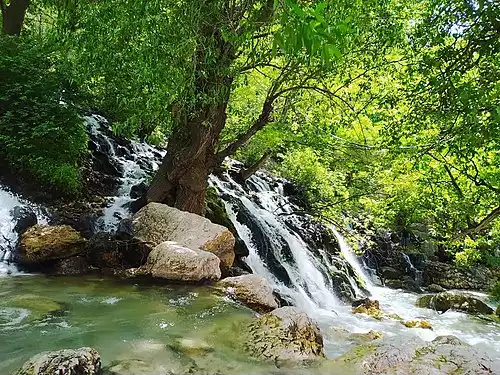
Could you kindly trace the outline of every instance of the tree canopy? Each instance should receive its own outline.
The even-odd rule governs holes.
[[[52,92],[67,97],[68,108],[97,108],[112,121],[114,132],[158,143],[168,139],[167,156],[150,186],[148,200],[164,202],[188,211],[202,213],[208,175],[228,157],[236,157],[249,165],[266,163],[267,168],[302,185],[309,209],[322,218],[338,220],[353,215],[394,231],[412,231],[420,240],[421,249],[432,239],[429,252],[439,245],[456,254],[458,262],[497,262],[500,243],[500,2],[493,0],[340,0],[212,0],[204,1],[182,0],[62,2],[45,0],[0,0],[4,34],[18,35],[24,49],[36,46],[50,52],[47,70],[59,72],[60,82],[46,81]],[[22,31],[11,32],[5,28],[8,11],[24,3]],[[70,164],[76,169],[84,137],[77,138],[71,147]],[[10,123],[20,107],[10,106],[0,114],[1,121]],[[12,90],[3,95],[4,104],[23,102],[22,97]],[[15,150],[8,149],[6,158],[16,164]],[[55,122],[52,111],[45,122]]]

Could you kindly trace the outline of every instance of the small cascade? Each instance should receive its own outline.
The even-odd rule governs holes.
[[[419,286],[422,285],[423,280],[422,277],[422,271],[417,269],[413,264],[411,261],[410,257],[405,253],[401,253],[406,265],[406,273],[412,276],[415,281]]]
[[[47,218],[41,207],[36,205],[21,198],[4,187],[0,185],[0,275],[10,274],[18,272],[17,267],[12,263],[13,259],[13,250],[17,243],[19,234],[17,229],[15,216],[17,210],[25,210],[36,216],[37,223],[43,224],[47,222]]]
[[[374,285],[371,279],[365,272],[358,260],[357,257],[352,249],[348,244],[345,239],[338,231],[335,227],[331,226],[330,225],[330,229],[334,234],[339,244],[342,255],[354,270],[363,283],[366,290],[372,292]],[[355,282],[354,285],[358,290],[359,294],[363,294]]]
[[[130,204],[133,200],[131,194],[132,187],[144,182],[150,174],[157,169],[165,153],[164,151],[153,147],[145,143],[141,143],[133,140],[124,145],[117,144],[116,140],[111,137],[109,133],[109,123],[104,117],[94,114],[85,117],[90,137],[93,141],[98,152],[101,152],[107,155],[109,162],[118,172],[119,177],[118,188],[116,195],[109,198],[109,202],[97,224],[98,229],[103,231],[110,232],[116,230],[121,219],[128,217],[130,214],[129,208]]]
[[[339,278],[334,276],[346,271],[350,266],[325,246],[312,246],[311,239],[307,239],[307,225],[303,215],[294,214],[301,210],[283,195],[283,180],[272,178],[264,172],[258,172],[247,180],[247,191],[227,173],[222,177],[211,176],[210,181],[219,191],[224,202],[229,216],[241,239],[246,243],[249,253],[245,261],[254,273],[264,276],[279,293],[307,312],[316,315],[319,309],[331,312],[339,306]],[[347,275],[343,281],[349,283],[350,279]],[[354,287],[351,283],[350,288]]]

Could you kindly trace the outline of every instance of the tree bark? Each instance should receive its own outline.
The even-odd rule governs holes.
[[[10,4],[7,7],[4,1],[5,0],[1,0],[0,4],[2,12],[2,34],[17,36],[21,33],[24,22],[25,17],[30,1],[31,0],[11,0]]]
[[[272,152],[270,151],[266,151],[259,160],[249,167],[245,169],[241,170],[240,175],[244,182],[245,181],[264,165],[269,159],[272,154]]]
[[[216,164],[215,151],[218,140],[226,121],[226,113],[227,101],[215,107],[207,108],[202,115],[189,121],[186,126],[178,127],[174,131],[168,143],[166,155],[147,193],[147,201],[164,203],[182,210],[202,215],[204,214],[205,191],[208,185],[208,178]]]

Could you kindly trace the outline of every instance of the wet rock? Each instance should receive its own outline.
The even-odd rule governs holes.
[[[43,352],[33,357],[25,363],[15,375],[99,375],[101,370],[100,354],[93,348],[84,347],[77,349],[67,349],[50,352]]]
[[[370,316],[378,320],[380,320],[384,317],[384,313],[380,310],[379,302],[376,300],[371,300],[367,298],[363,300],[356,301],[356,306],[352,308],[353,313],[358,314],[365,314]]]
[[[254,310],[261,313],[267,313],[279,307],[274,297],[272,288],[264,277],[256,274],[249,274],[240,276],[226,278],[217,283],[217,286],[222,287],[228,295]]]
[[[402,289],[418,293],[419,293],[423,292],[421,288],[415,280],[408,276],[405,276],[401,279],[391,279],[385,280],[385,286],[390,288],[393,289]]]
[[[381,276],[384,280],[387,279],[400,279],[403,277],[403,273],[401,271],[389,266],[384,266],[386,267],[381,267],[380,272]]]
[[[424,320],[411,320],[407,321],[401,322],[405,327],[410,328],[419,328],[428,329],[432,330],[433,329],[429,322],[428,322]]]
[[[429,284],[426,289],[430,292],[438,293],[442,292],[446,292],[446,289],[439,285],[435,284]]]
[[[418,307],[431,308],[441,312],[445,312],[451,309],[461,311],[472,314],[493,314],[493,309],[477,298],[469,294],[463,293],[442,292],[434,295],[427,295],[418,299],[416,303]]]
[[[21,237],[18,257],[21,264],[34,264],[50,260],[67,258],[84,252],[85,248],[85,239],[75,230],[69,226],[65,225],[57,226],[51,226],[37,225],[27,230]]]
[[[155,203],[149,203],[133,216],[133,225],[134,235],[140,240],[157,245],[165,241],[172,241],[191,249],[197,249],[213,253],[220,259],[222,267],[229,267],[233,264],[235,256],[234,249],[235,239],[231,232],[226,228],[218,224],[214,224],[207,219],[198,215],[192,213],[181,211],[177,209],[163,204]]]
[[[401,337],[396,337],[389,340],[375,342],[354,347],[341,357],[333,361],[332,367],[345,369],[345,373],[353,373],[367,375],[405,375],[409,374],[424,375],[453,375],[457,374],[484,375],[498,374],[499,364],[497,360],[493,360],[452,336],[437,337],[432,343],[427,343],[416,337],[409,342]]]
[[[500,267],[494,267],[490,268],[476,264],[472,267],[458,267],[452,264],[428,261],[425,265],[423,276],[424,285],[428,285],[435,284],[448,289],[488,290],[492,288],[500,279]]]
[[[142,182],[133,186],[132,187],[130,191],[130,197],[133,199],[137,199],[142,197],[147,193],[148,185],[144,182]]]
[[[373,341],[379,339],[383,337],[382,333],[378,331],[371,330],[365,333],[351,333],[348,337],[349,340],[357,342],[368,342]]]
[[[146,275],[151,275],[152,277],[178,281],[190,281],[219,280],[221,275],[219,258],[212,253],[201,250],[196,250],[181,246],[169,241],[158,244],[152,251],[148,257],[146,264],[140,268],[139,273]]]
[[[85,257],[80,256],[76,256],[70,258],[59,260],[54,266],[51,272],[51,274],[68,276],[73,275],[82,275],[88,273],[89,269],[88,263]]]
[[[104,272],[110,270],[113,272],[129,268],[139,267],[145,263],[152,248],[149,244],[140,241],[134,238],[129,238],[122,232],[114,234],[103,232],[99,232],[93,234],[89,239],[86,246],[86,255],[88,263]]]
[[[14,231],[19,234],[23,233],[29,228],[37,224],[38,220],[36,214],[33,209],[27,206],[15,206],[10,212],[11,217],[15,224],[14,227]]]
[[[298,362],[308,360],[314,360],[324,357],[323,350],[323,339],[317,323],[308,317],[305,313],[294,307],[287,306],[275,310],[253,321],[248,328],[248,340],[245,348],[254,356],[258,358],[263,359],[281,362]]]

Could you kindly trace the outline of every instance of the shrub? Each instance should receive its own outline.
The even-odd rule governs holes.
[[[81,182],[79,166],[87,149],[87,137],[83,122],[71,100],[71,92],[68,78],[59,70],[51,48],[24,38],[0,37],[0,111],[0,157],[9,163],[13,170],[28,174],[40,183],[65,194],[74,194],[78,192]]]

